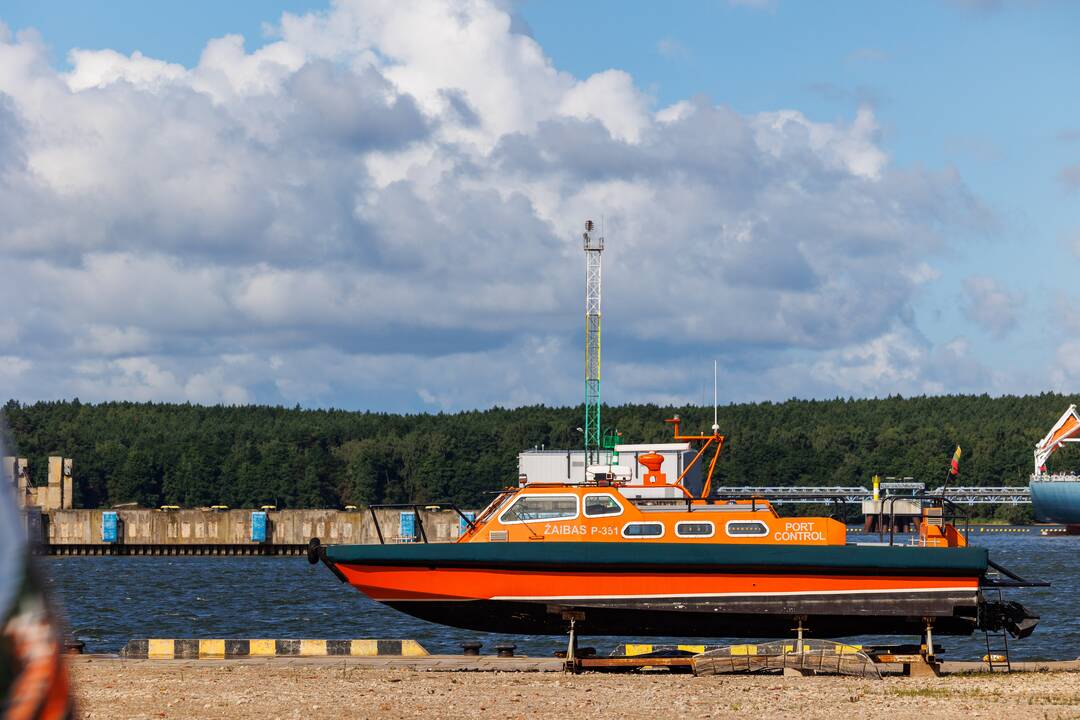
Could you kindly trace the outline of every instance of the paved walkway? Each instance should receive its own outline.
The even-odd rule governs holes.
[[[500,658],[489,655],[474,657],[459,655],[432,655],[416,657],[383,656],[375,657],[330,656],[324,657],[284,657],[168,660],[164,659],[128,659],[113,655],[73,655],[68,658],[74,663],[117,663],[171,667],[207,667],[224,665],[291,666],[323,666],[357,668],[404,668],[427,671],[526,672],[562,672],[564,661],[558,658],[546,658],[521,656],[510,658]],[[1045,661],[1016,661],[1012,663],[1012,672],[1080,672],[1080,658],[1073,660]],[[984,672],[988,669],[986,663],[975,661],[942,661],[941,667],[942,674]],[[902,666],[891,664],[882,664],[882,672],[899,672]]]
[[[96,662],[133,664],[169,667],[210,667],[216,665],[258,665],[279,667],[286,666],[324,666],[358,668],[362,667],[385,668],[404,668],[433,671],[492,671],[515,672],[554,672],[563,670],[563,660],[556,658],[541,658],[521,656],[510,658],[500,658],[493,656],[432,655],[415,657],[381,656],[377,657],[329,656],[315,657],[284,657],[209,659],[128,659],[113,655],[74,655],[69,657],[73,663],[87,663]]]
[[[1041,661],[1015,661],[1011,663],[1012,672],[1080,672],[1080,658],[1073,660]],[[987,663],[976,661],[942,661],[941,666],[942,674],[950,674],[980,672],[988,671]],[[1003,672],[1002,669],[995,672]],[[997,668],[1001,665],[996,663]]]

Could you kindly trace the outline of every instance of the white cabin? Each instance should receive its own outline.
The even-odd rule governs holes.
[[[688,466],[696,453],[688,443],[617,444],[613,453],[606,450],[601,452],[602,463],[586,468],[585,450],[532,450],[519,453],[519,479],[522,484],[537,483],[560,483],[579,484],[599,478],[625,483],[621,493],[630,497],[664,497],[681,498],[685,495],[672,485]],[[660,470],[666,477],[668,487],[644,487],[644,476],[648,471],[638,460],[639,456],[654,452],[664,458]],[[682,483],[695,496],[702,489],[701,462],[693,466]]]

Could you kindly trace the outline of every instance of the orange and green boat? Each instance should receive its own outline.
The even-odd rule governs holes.
[[[325,564],[340,578],[376,601],[425,620],[468,629],[508,633],[564,634],[572,618],[581,634],[654,636],[788,638],[797,624],[819,638],[873,634],[967,634],[1005,629],[1018,638],[1030,634],[1039,619],[1017,603],[1000,601],[1000,588],[1034,585],[990,561],[986,548],[972,547],[946,515],[945,500],[927,500],[914,544],[848,542],[846,525],[829,517],[781,517],[767,498],[726,498],[711,494],[711,477],[725,438],[714,429],[713,435],[681,436],[678,417],[673,419],[676,441],[704,441],[693,461],[675,478],[660,471],[662,456],[651,452],[637,458],[647,471],[636,478],[608,466],[591,467],[584,482],[536,483],[524,478],[497,495],[456,542],[325,546],[313,539],[308,559]],[[695,496],[683,486],[683,479],[710,448],[715,449],[703,489]]]

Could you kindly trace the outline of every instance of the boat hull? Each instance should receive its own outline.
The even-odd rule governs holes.
[[[899,547],[698,545],[603,543],[477,543],[436,545],[330,546],[323,556],[342,578],[375,600],[425,620],[473,630],[511,633],[562,634],[566,629],[565,611],[579,612],[581,631],[593,635],[647,634],[692,637],[787,637],[799,617],[816,637],[839,637],[863,634],[921,633],[926,617],[934,618],[935,633],[970,634],[978,625],[980,582],[988,564],[985,548],[907,548]]]
[[[1080,525],[1080,480],[1073,481],[1065,480],[1038,480],[1032,479],[1030,483],[1031,499],[1036,518],[1071,525]]]
[[[815,637],[830,638],[883,634],[918,635],[925,631],[924,612],[932,612],[936,634],[969,635],[976,629],[977,618],[956,613],[962,611],[977,612],[970,597],[940,598],[929,604],[922,598],[912,600],[914,612],[899,615],[882,613],[881,607],[872,601],[861,605],[866,614],[852,615],[852,602],[830,599],[813,605],[804,612],[793,612],[790,604],[757,602],[758,612],[747,612],[730,602],[702,603],[689,610],[672,608],[682,603],[675,599],[667,603],[640,604],[631,599],[604,606],[590,605],[574,602],[557,605],[507,601],[389,601],[384,604],[399,611],[430,622],[475,631],[515,634],[565,635],[568,626],[562,611],[580,612],[579,631],[594,636],[624,635],[699,638],[785,638],[793,635],[798,616],[803,616],[804,630]]]

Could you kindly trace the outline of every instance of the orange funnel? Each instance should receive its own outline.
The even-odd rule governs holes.
[[[664,457],[657,453],[651,452],[638,457],[638,462],[647,468],[648,472],[643,476],[645,485],[666,484],[666,475],[659,471],[664,461]]]

